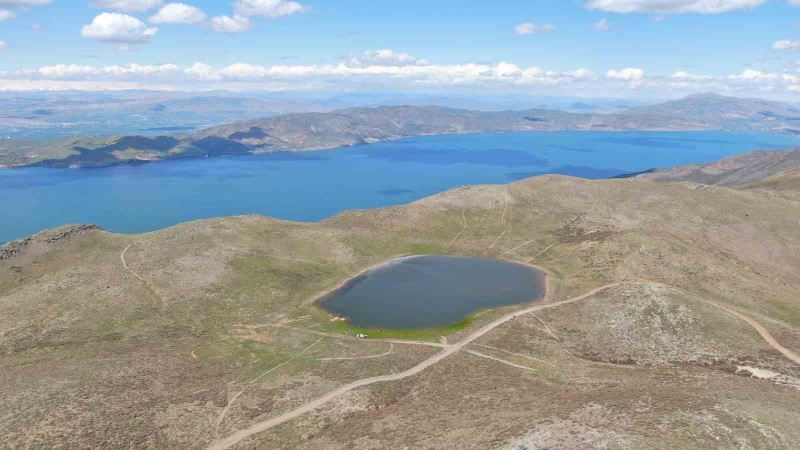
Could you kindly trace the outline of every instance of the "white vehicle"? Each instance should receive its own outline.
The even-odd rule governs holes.
[[[358,338],[363,339],[367,337],[367,335],[362,333],[360,333],[355,336]]]

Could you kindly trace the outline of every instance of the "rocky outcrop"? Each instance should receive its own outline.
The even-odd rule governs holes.
[[[50,244],[56,243],[63,240],[90,230],[102,230],[99,226],[92,224],[70,224],[56,229],[50,232],[47,236],[42,238],[43,242]]]
[[[0,246],[0,260],[7,260],[20,254],[24,249],[28,245],[32,239],[29,237],[24,239],[12,241],[9,242]]]
[[[25,249],[34,243],[56,244],[70,238],[84,233],[91,230],[102,230],[99,226],[91,224],[70,224],[51,230],[45,231],[33,236],[18,240],[11,241],[0,246],[0,260],[7,260],[22,254]]]

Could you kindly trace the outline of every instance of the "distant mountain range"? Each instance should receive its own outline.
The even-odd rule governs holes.
[[[39,93],[0,93],[0,136],[16,139],[35,140],[55,140],[88,135],[92,136],[122,134],[156,135],[160,133],[177,131],[188,132],[219,124],[279,114],[331,110],[327,108],[300,101],[234,95],[226,92],[186,93],[139,91],[105,93],[61,92],[44,95]]]
[[[0,144],[0,167],[14,167],[35,165],[57,167],[86,167],[190,157],[272,152],[317,150],[397,139],[411,136],[482,132],[554,131],[561,130],[604,131],[634,130],[645,131],[736,130],[768,131],[800,134],[800,109],[780,102],[702,94],[654,105],[633,108],[620,113],[606,114],[590,114],[540,109],[516,111],[477,111],[428,106],[389,106],[373,108],[352,108],[335,111],[286,114],[214,127],[190,134],[172,134],[154,137],[138,136],[116,136],[100,138],[83,138],[47,143],[28,143],[9,141]]]

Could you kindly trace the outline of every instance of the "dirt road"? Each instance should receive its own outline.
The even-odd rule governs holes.
[[[779,343],[777,341],[766,328],[754,319],[744,314],[730,308],[709,300],[701,299],[705,302],[725,311],[730,314],[744,321],[749,325],[773,348],[787,358],[799,365],[800,365],[800,355],[784,347]]]
[[[520,316],[534,312],[554,308],[583,300],[607,289],[621,285],[623,283],[614,283],[599,287],[581,295],[567,300],[545,304],[539,304],[507,314],[483,326],[455,344],[445,346],[442,351],[436,354],[405,371],[393,374],[371,377],[355,381],[338,388],[293,410],[238,431],[227,437],[212,444],[209,448],[213,450],[227,449],[247,438],[270,429],[314,410],[336,398],[355,389],[376,383],[401,380],[415,375],[452,355],[499,326]]]

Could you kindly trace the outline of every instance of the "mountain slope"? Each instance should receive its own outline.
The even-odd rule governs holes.
[[[638,120],[649,118],[653,120],[671,120],[682,119],[687,121],[687,125],[703,129],[736,130],[756,129],[761,130],[794,130],[800,127],[800,109],[784,103],[754,98],[739,98],[723,96],[716,94],[697,94],[680,99],[659,104],[633,108],[621,114],[621,116]]]
[[[779,191],[790,191],[800,193],[800,169],[792,169],[777,173],[766,178],[752,183],[745,186],[750,189],[763,189]]]
[[[591,128],[590,124],[583,115],[555,111],[537,110],[506,112],[487,112],[462,110],[429,106],[416,107],[408,106],[346,109],[330,113],[293,114],[210,128],[196,135],[201,137],[218,136],[252,146],[259,150],[306,150],[331,148],[394,139],[407,136],[475,132],[501,132]]]
[[[521,111],[474,111],[428,106],[391,106],[375,108],[354,108],[325,113],[287,114],[214,127],[192,134],[171,136],[175,143],[169,149],[154,143],[164,137],[146,138],[131,136],[80,139],[80,146],[72,140],[42,144],[6,142],[0,150],[0,167],[35,165],[63,167],[79,167],[191,157],[264,152],[318,150],[401,138],[410,136],[478,132],[506,132],[572,130],[641,130],[664,131],[699,130],[750,130],[797,133],[800,114],[797,109],[784,104],[755,99],[742,99],[712,95],[690,97],[654,106],[636,108],[620,114],[583,114],[537,109]],[[152,139],[153,145],[124,146],[126,142],[146,142],[142,139]]]
[[[142,235],[118,235],[87,227],[63,227],[0,247],[0,404],[4,405],[0,439],[12,447],[202,447],[289,411],[355,380],[405,371],[513,309],[487,311],[456,327],[392,334],[379,330],[357,331],[315,307],[315,296],[369,267],[400,255],[427,253],[488,256],[537,265],[549,272],[549,302],[582,299],[510,320],[464,348],[409,378],[357,388],[306,414],[241,442],[241,446],[264,448],[443,448],[456,442],[465,447],[544,448],[712,448],[798,448],[797,419],[800,415],[800,369],[731,310],[757,321],[784,349],[800,351],[800,308],[795,297],[800,288],[800,205],[760,190],[702,189],[688,183],[655,183],[640,179],[594,181],[547,175],[507,185],[462,187],[405,206],[345,213],[320,223],[296,223],[251,216],[197,221]],[[356,332],[367,332],[369,339],[354,339]]]
[[[743,186],[765,182],[770,178],[786,171],[793,171],[800,168],[800,148],[784,151],[756,151],[723,159],[719,161],[707,164],[690,165],[660,170],[637,176],[641,178],[656,181],[690,181],[705,184],[727,186]]]

